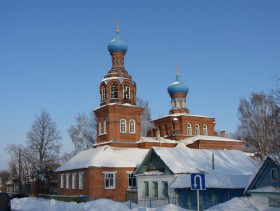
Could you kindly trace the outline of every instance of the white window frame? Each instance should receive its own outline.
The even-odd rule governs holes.
[[[133,119],[129,121],[129,133],[135,133],[135,122]]]
[[[103,103],[106,99],[106,88],[103,84],[102,89],[102,101]]]
[[[70,185],[70,175],[68,172],[66,175],[66,189],[69,189]]]
[[[133,189],[137,188],[137,183],[135,175],[134,177],[134,172],[127,172],[128,176],[128,188],[135,188]],[[131,183],[135,183],[135,185],[131,185]]]
[[[149,197],[150,193],[149,195],[149,181],[143,181],[143,196],[145,197]]]
[[[192,135],[192,124],[191,123],[187,123],[187,135]]]
[[[168,198],[168,181],[161,181],[161,194],[163,198]],[[165,185],[166,184],[167,184],[166,191],[165,193],[165,187],[164,189]]]
[[[123,98],[126,99],[130,99],[130,88],[129,84],[125,83],[123,87]]]
[[[118,84],[116,83],[112,83],[110,87],[111,89],[111,99],[118,99]]]
[[[207,124],[204,124],[203,127],[203,135],[206,136],[208,135],[208,129]]]
[[[64,174],[61,174],[60,177],[60,188],[63,189],[64,187]]]
[[[125,119],[121,119],[120,122],[120,133],[126,133],[126,120]]]
[[[195,134],[196,136],[200,135],[200,126],[201,125],[197,124],[195,126]]]
[[[106,134],[107,132],[107,125],[106,118],[103,122],[103,134]]]
[[[84,184],[83,186],[84,180],[84,172],[79,172],[79,189],[83,189],[83,188]]]
[[[99,124],[99,135],[103,134],[102,131],[102,121],[100,121]]]
[[[152,197],[158,198],[159,197],[159,193],[158,189],[159,189],[158,185],[158,181],[152,181]]]
[[[76,176],[77,174],[76,173],[72,173],[72,189],[76,189]]]
[[[118,172],[113,171],[109,171],[107,172],[103,172],[104,176],[104,189],[115,189],[116,187],[116,173]],[[107,180],[109,183],[108,187],[107,185]],[[110,184],[111,183],[113,184]]]

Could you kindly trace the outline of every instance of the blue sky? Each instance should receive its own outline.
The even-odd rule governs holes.
[[[237,108],[241,97],[249,98],[250,93],[275,89],[277,85],[275,77],[280,77],[280,0],[210,0],[186,0],[176,1],[153,0],[132,1],[50,0],[0,0],[0,128],[0,170],[6,168],[9,158],[4,149],[10,143],[16,144],[25,143],[26,133],[30,129],[36,114],[40,114],[41,108],[47,109],[63,135],[63,151],[71,151],[73,146],[67,132],[68,128],[73,124],[78,113],[89,113],[100,105],[98,89],[101,81],[111,67],[111,59],[107,49],[108,42],[115,37],[116,18],[120,20],[120,36],[128,45],[128,51],[125,58],[125,66],[137,84],[137,96],[148,101],[153,118],[167,115],[170,108],[170,98],[166,89],[175,79],[175,64],[179,64],[180,78],[191,88],[186,101],[191,114],[205,115],[216,118],[216,130],[224,130],[234,132],[238,123],[237,116]]]

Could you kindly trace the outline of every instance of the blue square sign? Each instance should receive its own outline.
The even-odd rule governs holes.
[[[205,178],[205,174],[203,173],[191,173],[191,190],[206,190]]]

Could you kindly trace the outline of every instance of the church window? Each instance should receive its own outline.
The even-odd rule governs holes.
[[[102,86],[102,102],[106,100],[106,87],[104,86]]]
[[[99,135],[103,134],[102,133],[102,122],[100,120],[99,125]]]
[[[104,174],[104,185],[105,189],[115,189],[115,176],[116,172],[103,172]]]
[[[117,99],[118,97],[118,84],[116,83],[112,83],[111,86],[111,98],[113,99]]]
[[[199,124],[196,124],[195,129],[195,135],[200,135],[200,128]]]
[[[130,88],[129,84],[124,84],[123,95],[124,99],[130,99]]]
[[[120,131],[121,133],[125,133],[126,131],[126,122],[123,118],[121,121],[120,119]]]
[[[180,107],[180,101],[178,100],[176,100],[176,107]]]
[[[129,123],[129,132],[131,133],[135,133],[135,121],[134,120],[130,120]]]
[[[208,134],[207,125],[205,123],[203,126],[203,135],[207,136]]]
[[[187,135],[192,135],[192,127],[191,123],[188,123],[187,126]]]
[[[106,123],[106,118],[103,123],[103,133],[106,134],[107,133],[106,130],[107,130],[106,127],[107,126]]]

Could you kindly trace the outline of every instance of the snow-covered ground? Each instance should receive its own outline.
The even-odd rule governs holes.
[[[29,211],[74,211],[135,211],[187,211],[187,210],[176,206],[171,204],[156,208],[149,208],[137,207],[130,209],[127,203],[121,203],[106,199],[101,199],[85,203],[67,202],[58,201],[54,200],[48,200],[37,198],[37,199],[30,197],[29,198],[15,199],[11,201],[12,210]],[[250,202],[250,198],[246,197],[242,197],[240,198],[234,198],[229,201],[212,207],[207,210],[209,211],[255,211],[259,209]]]

